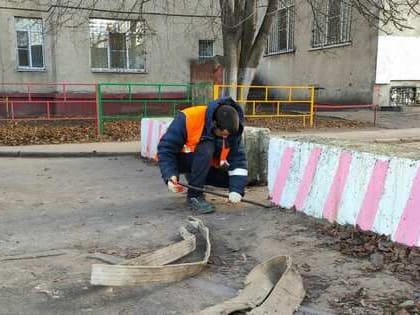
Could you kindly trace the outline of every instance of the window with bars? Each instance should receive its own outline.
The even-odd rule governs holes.
[[[420,88],[418,87],[392,87],[390,90],[390,106],[408,106],[419,105],[420,103]]]
[[[44,60],[43,37],[43,32],[42,19],[32,18],[15,17],[16,40],[17,46],[17,63],[18,69],[31,69],[35,70],[44,69]]]
[[[199,59],[201,60],[210,58],[214,57],[214,40],[199,40]]]
[[[351,2],[348,0],[328,0],[320,4],[315,10],[314,23],[313,21],[312,47],[314,48],[346,43],[350,42],[351,24]]]
[[[279,9],[274,19],[267,41],[266,52],[265,50],[266,55],[275,54],[294,51],[294,0],[280,0]]]
[[[90,19],[90,35],[91,67],[93,71],[145,71],[146,57],[144,36],[145,32],[144,23],[139,21],[125,21],[101,19]]]

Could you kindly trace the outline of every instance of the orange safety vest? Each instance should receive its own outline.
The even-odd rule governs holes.
[[[194,152],[196,148],[200,141],[206,122],[206,114],[207,106],[195,106],[186,109],[182,111],[186,118],[186,123],[187,139],[182,151],[186,153]],[[226,147],[225,138],[223,138],[223,144],[221,152],[220,157],[213,160],[213,166],[218,167],[225,165],[229,165],[227,161],[228,153],[229,155],[230,148]]]

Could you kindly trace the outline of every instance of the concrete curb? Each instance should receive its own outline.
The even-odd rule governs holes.
[[[100,157],[125,156],[140,156],[140,152],[100,152],[96,151],[84,152],[60,152],[54,151],[56,152],[36,151],[0,151],[0,158],[13,157],[36,158],[73,158]]]
[[[420,216],[418,211],[420,203],[420,160],[415,160],[361,152],[332,146],[306,142],[292,141],[280,138],[272,138],[270,142],[268,162],[268,188],[274,204],[287,208],[294,208],[310,216],[326,219],[331,222],[359,226],[362,230],[371,231],[389,236],[394,241],[410,246],[420,246]]]

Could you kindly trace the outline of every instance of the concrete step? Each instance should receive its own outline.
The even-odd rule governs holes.
[[[402,108],[402,112],[420,112],[420,104],[416,105],[404,106],[400,107]]]

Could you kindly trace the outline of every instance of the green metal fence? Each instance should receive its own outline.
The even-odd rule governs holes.
[[[201,104],[206,104],[213,99],[213,83],[99,83],[97,91],[98,109],[98,132],[102,135],[104,128],[104,122],[108,121],[123,120],[139,120],[145,117],[174,116],[178,110],[192,105]]]

